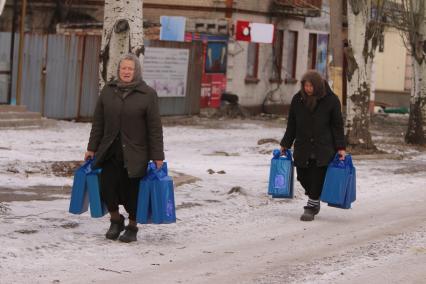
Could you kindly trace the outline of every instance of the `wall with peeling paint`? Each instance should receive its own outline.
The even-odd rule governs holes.
[[[292,97],[300,88],[300,79],[308,69],[308,55],[309,33],[324,34],[324,32],[305,28],[303,21],[292,19],[286,19],[278,25],[278,29],[284,30],[284,41],[282,63],[282,76],[283,82],[280,84],[270,82],[272,70],[272,44],[260,44],[259,50],[258,83],[246,83],[245,78],[247,70],[247,57],[248,43],[240,41],[231,41],[229,45],[228,66],[228,78],[227,91],[237,94],[240,98],[240,103],[245,106],[250,107],[261,106],[266,96],[272,92],[272,99],[274,104],[282,105],[286,105],[290,104]],[[287,71],[285,68],[286,62],[293,59],[292,54],[289,53],[286,47],[289,30],[298,32],[297,48],[296,71],[295,82],[285,82],[284,78]],[[245,16],[251,21],[264,22],[269,24],[269,19],[265,18],[251,16]]]

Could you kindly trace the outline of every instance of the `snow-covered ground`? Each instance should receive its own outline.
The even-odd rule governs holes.
[[[73,178],[53,176],[45,167],[55,161],[73,161],[82,159],[89,135],[90,124],[59,122],[56,127],[37,130],[0,130],[0,191],[10,190],[15,195],[32,195],[49,187],[52,200],[6,202],[8,210],[0,214],[0,283],[149,283],[360,283],[426,283],[426,213],[426,153],[396,143],[379,129],[374,132],[379,148],[408,156],[401,160],[354,160],[357,171],[357,200],[350,211],[323,206],[315,221],[308,223],[298,221],[306,201],[301,185],[296,183],[294,200],[274,200],[266,195],[271,150],[279,146],[272,143],[258,145],[258,140],[268,138],[280,140],[284,130],[284,121],[273,122],[254,120],[226,120],[221,122],[170,126],[164,128],[166,156],[170,169],[197,177],[201,180],[175,188],[178,222],[170,225],[140,225],[138,242],[129,244],[106,240],[104,234],[110,224],[108,218],[92,219],[87,213],[77,216],[68,213],[69,196],[63,194],[63,186],[70,187]]]

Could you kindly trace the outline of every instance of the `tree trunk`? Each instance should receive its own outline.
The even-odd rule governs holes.
[[[413,79],[413,83],[411,91],[410,110],[409,120],[407,132],[405,138],[406,142],[410,144],[417,144],[419,145],[426,144],[425,130],[426,122],[426,82],[425,78],[426,74],[426,64],[423,59],[420,64],[415,57],[412,58],[413,64],[413,70],[414,74]]]
[[[347,89],[348,96],[347,103],[346,126],[346,137],[348,145],[355,148],[372,149],[376,149],[373,143],[369,129],[370,119],[369,109],[370,97],[370,86],[372,63],[376,47],[373,40],[370,22],[371,0],[348,0],[348,47],[346,52],[348,63],[348,72],[347,76],[348,80]]]
[[[406,1],[404,4],[407,10],[410,19],[408,29],[408,39],[410,52],[412,57],[413,71],[413,82],[411,90],[409,122],[405,139],[406,143],[413,144],[422,145],[426,144],[426,79],[426,46],[425,42],[426,34],[426,24],[425,20],[426,12],[426,6],[423,0],[410,2]]]
[[[138,56],[142,65],[144,48],[143,43],[143,0],[137,0],[127,1],[123,0],[105,0],[104,13],[104,22],[102,38],[100,70],[100,87],[102,88],[105,83],[116,78],[119,59],[124,55],[130,52]]]

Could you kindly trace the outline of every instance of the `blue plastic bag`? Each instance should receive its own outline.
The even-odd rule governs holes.
[[[87,211],[89,202],[88,192],[86,189],[86,175],[91,171],[91,167],[93,160],[91,159],[85,162],[82,166],[77,169],[74,175],[71,197],[70,201],[69,212],[73,214],[81,214]]]
[[[294,194],[294,167],[291,150],[286,150],[286,155],[281,157],[281,151],[276,148],[273,152],[273,157],[271,161],[268,192],[274,198],[293,198]]]
[[[75,214],[81,214],[87,211],[90,203],[90,208],[91,216],[96,218],[104,216],[107,212],[107,208],[106,207],[101,200],[100,193],[99,183],[98,179],[98,175],[101,171],[100,169],[92,170],[92,166],[94,159],[87,159],[81,167],[76,170],[74,177],[73,186],[72,190],[70,203],[69,212]]]
[[[102,202],[101,198],[99,182],[99,175],[101,171],[100,169],[92,171],[86,175],[86,181],[87,189],[89,193],[89,201],[91,217],[96,218],[103,217],[108,211],[106,205]]]
[[[339,160],[339,156],[337,154],[328,166],[320,200],[324,202],[327,202],[329,206],[345,209],[351,208],[351,203],[356,200],[356,170],[353,164],[352,160],[351,155],[346,155],[344,160]]]
[[[155,163],[149,163],[148,168],[147,175],[141,180],[139,189],[137,215],[137,222],[143,224],[151,223],[158,224],[167,224],[176,222],[175,206],[173,184],[172,178],[168,175],[167,164],[165,161],[161,169],[157,169]]]
[[[142,186],[142,179],[139,185],[139,191],[138,195],[137,210],[136,219],[138,223],[143,224],[148,224],[152,223],[152,212],[150,194],[150,189],[147,185]]]

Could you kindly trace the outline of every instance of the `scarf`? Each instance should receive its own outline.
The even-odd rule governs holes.
[[[139,59],[136,55],[135,55],[131,53],[124,55],[120,60],[117,70],[117,78],[114,82],[124,98],[136,88],[142,81],[142,72],[141,65]],[[133,61],[135,65],[134,76],[132,81],[130,82],[124,82],[120,80],[119,74],[120,64],[122,60],[128,60]]]
[[[318,72],[313,70],[308,70],[310,71],[306,72],[302,78],[301,83],[301,90],[302,98],[304,105],[308,108],[310,112],[314,111],[318,103],[318,100],[325,96],[326,94],[326,90],[324,81],[321,76]],[[304,90],[304,85],[306,82],[310,82],[313,86],[314,92],[312,95],[308,95]]]

